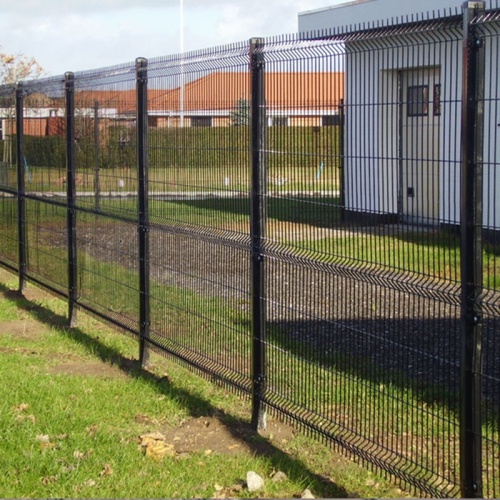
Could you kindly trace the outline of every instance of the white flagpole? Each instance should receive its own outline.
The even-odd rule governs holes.
[[[183,128],[184,126],[184,86],[185,88],[184,65],[183,57],[184,51],[184,10],[183,6],[184,0],[180,0],[180,48],[181,58],[180,91],[180,127]]]

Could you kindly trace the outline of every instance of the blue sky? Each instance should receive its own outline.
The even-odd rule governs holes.
[[[57,75],[69,71],[79,71],[129,62],[140,56],[151,57],[180,53],[180,0],[0,0],[0,48],[5,53],[22,53],[37,60],[44,68],[48,75]],[[297,32],[297,13],[343,3],[342,0],[183,0],[184,10],[184,47],[186,52],[245,40],[257,36],[269,36]]]

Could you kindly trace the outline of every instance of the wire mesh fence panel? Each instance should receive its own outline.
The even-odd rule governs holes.
[[[139,284],[138,269],[139,257],[137,237],[137,227],[135,223],[121,220],[99,214],[82,212],[78,214],[77,231],[78,273],[78,303],[90,311],[115,324],[123,327],[130,332],[137,333],[139,321]]]
[[[18,238],[22,238],[23,246],[23,255],[19,255],[19,264],[28,277],[61,294],[66,294],[68,279],[67,233],[66,214],[66,141],[64,80],[60,77],[53,77],[22,83],[18,88],[20,113],[16,125],[22,126],[21,147],[16,147],[15,153],[18,170],[22,174],[21,184],[24,197],[19,205],[23,212],[18,215],[25,218],[18,230]],[[20,151],[22,158],[16,158]]]
[[[455,494],[459,491],[458,400],[460,373],[460,290],[456,270],[461,244],[451,225],[459,224],[458,212],[450,215],[460,197],[443,178],[459,175],[460,150],[445,156],[459,136],[455,121],[459,110],[456,80],[460,77],[461,31],[455,20],[449,24],[433,23],[395,36],[390,30],[312,40],[308,44],[296,39],[270,41],[265,50],[267,75],[283,73],[291,82],[277,83],[282,102],[276,106],[268,99],[268,115],[280,115],[268,122],[268,218],[266,239],[268,312],[273,324],[268,336],[268,402],[279,407],[280,400],[291,415],[429,494]],[[292,131],[279,126],[290,125],[298,107],[310,116]],[[299,94],[311,98],[308,103],[294,104],[291,88],[304,87],[306,78],[308,87]],[[270,146],[282,136],[292,144],[284,148]],[[440,72],[445,60],[454,70]],[[288,172],[275,179],[273,168]],[[345,68],[345,74],[335,80],[335,72]],[[298,77],[293,68],[303,71]]]
[[[139,315],[139,260],[137,227],[138,201],[136,77],[135,64],[126,64],[100,70],[77,73],[74,78],[74,172],[76,219],[76,236],[78,303],[87,309],[133,333],[138,333]]]
[[[19,265],[18,242],[18,210],[16,197],[10,193],[0,192],[0,243],[0,261],[5,265],[13,270],[17,270]]]
[[[75,162],[76,166],[75,177],[78,207],[96,210],[128,219],[136,220],[138,207],[137,202],[138,184],[137,161],[137,143],[136,73],[134,64],[125,64],[100,70],[83,72],[75,74]]]
[[[64,81],[63,77],[54,77],[24,83],[22,87],[23,95],[23,157],[21,161],[24,167],[25,186],[26,192],[32,196],[45,199],[50,198],[59,203],[65,203],[67,182],[66,173],[66,123]]]
[[[249,251],[248,244],[250,176],[249,167],[249,99],[248,44],[237,44],[148,62],[148,184],[151,230],[149,234],[151,292],[151,341],[184,360],[241,388],[248,391],[250,374],[249,271]]]
[[[29,199],[26,203],[26,211],[27,275],[32,279],[62,295],[67,295],[68,283],[67,223],[67,212],[64,206],[43,201],[39,199]]]
[[[487,11],[476,19],[474,23],[480,39],[484,45],[484,83],[484,104],[483,175],[483,195],[484,199],[483,212],[483,250],[482,255],[484,272],[482,281],[483,289],[482,306],[483,310],[482,327],[482,350],[483,356],[482,373],[483,467],[483,496],[494,498],[500,496],[500,425],[499,421],[500,407],[500,345],[499,328],[500,306],[500,282],[499,237],[500,203],[498,192],[500,185],[500,91],[498,85],[500,67],[498,55],[500,51],[500,14],[496,11]]]

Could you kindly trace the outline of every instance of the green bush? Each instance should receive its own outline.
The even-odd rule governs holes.
[[[149,165],[153,168],[175,167],[210,168],[222,166],[240,166],[245,167],[250,165],[250,130],[248,126],[210,127],[197,127],[165,129],[149,128]],[[338,127],[269,127],[267,135],[268,166],[272,168],[281,166],[312,167],[317,168],[321,162],[337,163],[339,154]],[[99,168],[135,168],[137,162],[136,153],[136,128],[121,125],[107,127],[101,131],[99,139]],[[66,142],[64,137],[56,136],[37,137],[33,136],[24,136],[24,153],[29,165],[62,168],[66,166]],[[76,164],[78,168],[93,168],[95,164],[95,141],[93,130],[89,130],[85,133],[79,135],[75,143]],[[12,155],[15,162],[15,147]],[[0,149],[4,145],[0,140]]]
[[[25,135],[23,142],[24,155],[29,166],[53,167],[58,168],[64,168],[66,164],[66,146],[65,139],[59,136],[53,136],[41,137]]]
[[[151,167],[183,166],[190,167],[206,167],[211,168],[224,165],[250,165],[250,132],[247,126],[231,126],[216,128],[149,129],[149,162]],[[285,164],[300,167],[317,166],[323,161],[331,163],[336,162],[339,152],[338,135],[338,127],[269,127],[267,136],[268,166],[275,167]]]

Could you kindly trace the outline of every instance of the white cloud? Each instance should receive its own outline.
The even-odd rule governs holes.
[[[137,56],[151,57],[178,53],[180,49],[179,32],[179,0],[79,0],[0,0],[0,31],[2,35],[2,50],[11,53],[21,52],[36,59],[51,74],[60,74],[67,70],[76,71],[113,65],[133,61]],[[295,32],[297,28],[297,15],[299,11],[324,7],[340,0],[184,0],[185,39],[184,46],[186,51],[202,49],[234,42],[246,41],[251,37],[276,35]]]

